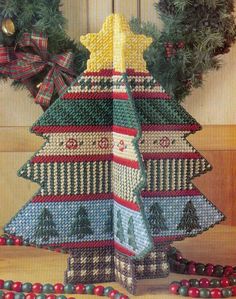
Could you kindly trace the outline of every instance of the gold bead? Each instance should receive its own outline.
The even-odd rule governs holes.
[[[2,31],[5,35],[10,36],[14,35],[15,31],[15,26],[12,20],[13,19],[8,18],[4,18],[2,21],[1,27],[2,29]]]

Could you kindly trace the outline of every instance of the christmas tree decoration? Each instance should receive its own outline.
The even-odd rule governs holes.
[[[15,25],[12,19],[8,18],[4,18],[1,23],[1,26],[2,32],[8,36],[11,36],[15,34]]]
[[[235,41],[236,35],[236,28],[234,12],[234,0],[220,0],[216,1],[208,0],[160,0],[155,4],[155,8],[163,24],[162,30],[149,23],[141,23],[135,18],[131,23],[131,27],[135,32],[145,34],[152,37],[154,41],[150,48],[145,53],[145,58],[149,70],[153,76],[165,89],[173,98],[179,102],[183,101],[193,88],[199,88],[203,83],[203,75],[212,70],[216,70],[220,67],[221,63],[219,55],[228,53],[230,48]]]
[[[188,135],[200,129],[200,125],[176,102],[165,91],[146,69],[143,53],[152,42],[151,38],[133,33],[124,17],[116,14],[108,17],[99,33],[82,36],[81,41],[91,53],[85,72],[74,81],[64,94],[51,105],[32,127],[32,132],[46,139],[45,145],[19,170],[19,175],[40,185],[40,189],[33,197],[5,227],[5,232],[42,247],[49,247],[55,250],[62,249],[70,254],[65,279],[68,284],[101,282],[117,280],[132,293],[136,292],[137,281],[141,279],[165,277],[169,274],[169,265],[167,259],[167,252],[171,242],[199,234],[223,220],[224,216],[213,204],[209,202],[191,182],[191,179],[204,173],[210,169],[208,162],[185,140]],[[45,207],[52,216],[54,225],[49,229],[56,229],[57,235],[48,235],[47,241],[35,233],[35,227],[46,228],[40,214]],[[180,225],[184,210],[189,201],[195,206],[190,211],[199,225],[194,222],[190,229]],[[113,217],[107,217],[113,210]]]
[[[186,205],[183,212],[183,215],[179,224],[177,228],[181,230],[187,230],[185,231],[189,233],[193,230],[196,229],[200,229],[201,227],[199,223],[199,219],[196,213],[196,210],[192,202],[190,200]]]

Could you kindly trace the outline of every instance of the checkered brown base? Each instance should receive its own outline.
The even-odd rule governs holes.
[[[68,267],[65,273],[65,282],[75,284],[79,282],[84,283],[110,282],[115,280],[114,273],[114,250],[111,246],[106,248],[85,248],[81,250],[77,250],[70,252],[70,255],[68,259]]]
[[[116,280],[132,294],[135,294],[136,292],[138,280],[143,279],[149,279],[167,277],[169,274],[169,266],[167,258],[167,251],[170,243],[167,243],[162,245],[156,246],[155,250],[150,253],[147,257],[142,260],[137,261],[133,260],[126,256],[125,256],[117,251],[115,251],[115,274]]]
[[[96,283],[117,281],[132,294],[136,293],[138,280],[143,279],[149,279],[165,277],[169,275],[169,265],[167,259],[167,251],[170,243],[165,243],[156,247],[147,257],[142,260],[136,261],[124,255],[110,247],[104,248],[90,248],[78,250],[78,249],[71,252],[68,261],[68,268],[65,274],[65,282],[75,284],[80,282],[83,283]]]

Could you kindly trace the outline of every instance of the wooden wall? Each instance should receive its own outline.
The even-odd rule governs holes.
[[[204,88],[193,91],[192,95],[185,101],[184,106],[203,126],[204,130],[188,138],[191,142],[209,161],[213,166],[213,171],[195,180],[195,183],[206,196],[228,216],[227,224],[236,225],[236,204],[235,197],[236,187],[235,183],[236,171],[236,95],[236,44],[228,55],[223,56],[223,67],[217,72],[210,72],[205,78]],[[0,92],[0,187],[1,194],[0,201],[0,227],[37,191],[38,185],[17,177],[16,172],[31,156],[40,146],[43,141],[39,138],[29,133],[28,128],[42,113],[40,107],[34,104],[28,96],[27,91],[15,91],[10,87],[9,82],[1,85]],[[68,20],[68,31],[71,36],[78,40],[81,34],[98,31],[105,17],[113,12],[123,13],[126,17],[137,16],[144,20],[156,22],[161,28],[161,23],[157,18],[153,6],[154,0],[63,0],[62,9]]]

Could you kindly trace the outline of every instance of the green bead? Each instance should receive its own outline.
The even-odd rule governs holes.
[[[15,293],[14,299],[24,299],[25,297],[24,293]]]
[[[212,279],[210,282],[210,287],[215,288],[216,287],[220,287],[221,286],[220,281],[219,279]]]
[[[10,239],[10,238],[6,240],[6,245],[13,245],[14,243],[13,239]]]
[[[222,289],[222,291],[221,292],[223,297],[226,298],[231,297],[232,296],[232,292],[231,289],[227,288],[226,289]]]
[[[199,281],[196,279],[190,279],[189,282],[192,287],[199,287]]]
[[[234,276],[230,277],[230,281],[231,285],[236,285],[236,277],[232,277]]]
[[[223,266],[219,265],[217,265],[217,267],[216,265],[213,273],[213,276],[220,277],[222,277],[224,270]]]
[[[13,282],[12,280],[6,280],[4,283],[4,284],[3,288],[7,290],[11,290],[11,289]]]
[[[182,296],[188,296],[188,292],[189,288],[185,286],[181,286],[178,291],[178,293]]]
[[[111,291],[114,290],[112,287],[106,287],[104,290],[104,296],[108,296]]]
[[[26,293],[30,293],[32,290],[32,284],[27,282],[28,283],[24,283],[22,286],[22,292]]]
[[[52,284],[45,284],[44,283],[42,292],[45,293],[50,294],[54,293],[54,288]]]
[[[0,299],[3,299],[5,296],[3,291],[0,291]]]
[[[57,295],[57,299],[67,299],[67,297],[63,295],[59,295],[58,297]]]
[[[46,299],[46,296],[43,294],[38,294],[36,297],[36,299]]]
[[[67,294],[74,294],[75,292],[74,285],[70,284],[66,284],[64,287],[64,293]]]
[[[85,289],[87,294],[93,294],[95,286],[91,284],[87,284],[89,285],[86,285]]]
[[[199,275],[203,275],[205,271],[205,265],[200,263],[196,265],[196,273]]]
[[[203,288],[201,289],[200,290],[200,297],[203,298],[210,298],[210,290],[208,289]]]

